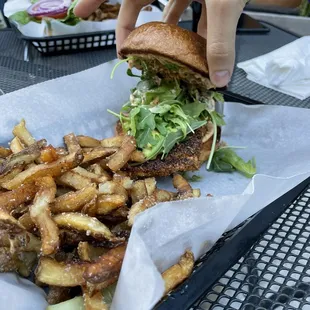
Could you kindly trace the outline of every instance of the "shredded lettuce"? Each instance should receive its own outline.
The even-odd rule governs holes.
[[[40,23],[40,21],[30,16],[27,12],[28,11],[20,11],[11,15],[9,18],[12,22],[15,22],[21,24],[21,25],[25,25],[32,21],[35,22]]]

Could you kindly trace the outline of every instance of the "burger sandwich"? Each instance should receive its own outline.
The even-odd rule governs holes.
[[[223,101],[223,97],[215,89],[209,78],[208,64],[206,57],[206,40],[197,34],[174,25],[160,22],[150,22],[135,29],[124,42],[119,52],[122,62],[128,62],[129,66],[127,74],[131,76],[138,76],[132,73],[133,67],[141,72],[136,88],[132,89],[128,102],[124,104],[119,114],[114,113],[119,119],[116,126],[117,135],[128,134],[135,138],[138,150],[142,151],[146,162],[132,164],[128,163],[123,169],[130,175],[137,177],[148,177],[167,176],[177,173],[199,170],[202,164],[207,161],[207,169],[214,168],[213,161],[218,150],[221,134],[221,126],[225,125],[222,115],[215,110],[215,103]],[[224,166],[218,157],[218,164],[227,168],[227,159]],[[254,168],[253,162],[241,162]],[[230,170],[239,169],[230,164]]]

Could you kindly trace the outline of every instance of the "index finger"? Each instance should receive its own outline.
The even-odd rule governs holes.
[[[136,22],[139,15],[140,11],[143,7],[134,3],[129,1],[131,0],[125,0],[122,4],[119,13],[117,22],[116,33],[116,44],[117,52],[118,52],[123,42],[128,36],[135,28]]]
[[[89,16],[100,7],[101,4],[107,1],[108,0],[79,0],[73,11],[74,14],[78,17],[82,18],[86,18]]]

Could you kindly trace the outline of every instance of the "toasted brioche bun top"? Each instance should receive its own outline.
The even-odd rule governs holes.
[[[160,62],[166,61],[177,64],[196,75],[193,79],[203,80],[204,87],[213,88],[209,79],[209,74],[206,56],[206,40],[202,37],[192,31],[186,30],[176,25],[168,24],[161,22],[149,22],[133,30],[124,42],[119,52],[120,58],[126,58],[132,56],[138,57],[144,59],[150,58],[162,61]]]

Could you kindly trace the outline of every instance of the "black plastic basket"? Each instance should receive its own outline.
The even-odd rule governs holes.
[[[115,46],[116,42],[115,35],[115,30],[105,31],[101,31],[78,34],[71,35],[51,36],[43,37],[41,38],[31,37],[23,35],[13,23],[9,23],[12,27],[16,31],[19,38],[27,42],[32,44],[36,49],[39,52],[43,55],[56,55],[82,51],[88,50],[88,51],[92,50],[103,49],[108,47]]]

